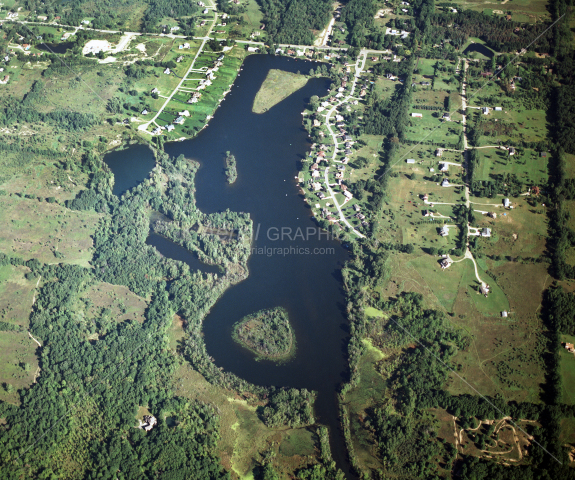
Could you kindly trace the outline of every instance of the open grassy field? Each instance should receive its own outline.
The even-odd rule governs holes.
[[[87,317],[91,319],[98,318],[101,314],[103,310],[109,310],[111,319],[119,322],[131,319],[140,322],[144,321],[144,316],[147,305],[146,300],[136,295],[125,286],[108,284],[104,282],[96,282],[87,289],[80,298],[80,302],[84,304]]]
[[[478,155],[479,161],[474,173],[475,180],[498,180],[503,175],[507,174],[516,176],[518,180],[524,183],[528,186],[539,185],[546,185],[548,177],[548,167],[549,157],[544,158],[537,152],[530,149],[526,149],[510,157],[508,151],[498,148],[483,148],[478,150]]]
[[[489,11],[494,16],[506,14],[511,11],[513,21],[527,22],[532,23],[544,21],[550,19],[550,15],[547,8],[548,3],[547,0],[511,0],[503,4],[496,2],[487,2],[483,0],[455,0],[453,3],[459,4],[461,9],[478,11],[482,12]]]
[[[6,331],[0,331],[0,400],[9,402],[15,404],[19,404],[19,396],[17,390],[28,387],[34,382],[35,376],[39,373],[38,360],[36,353],[38,346],[29,336],[27,332]]]
[[[16,267],[11,265],[0,267],[0,321],[17,325],[24,327],[28,326],[34,292],[37,281],[35,278],[28,279],[24,276],[30,271],[27,267],[21,266]]]
[[[349,414],[351,434],[353,441],[354,450],[362,470],[381,469],[382,465],[377,453],[377,447],[370,430],[365,426],[363,422],[368,413],[375,405],[379,405],[385,399],[386,387],[384,379],[376,370],[378,364],[384,357],[383,353],[377,348],[372,346],[368,340],[363,340],[367,350],[358,363],[358,368],[360,372],[360,383],[346,394],[344,402]]]
[[[0,222],[8,227],[3,229],[0,235],[0,250],[7,253],[25,258],[36,258],[45,263],[57,263],[62,261],[87,266],[92,256],[92,236],[101,215],[91,212],[71,211],[57,204],[35,199],[23,199],[11,194],[11,196],[0,196]]]
[[[271,69],[265,79],[255,97],[252,109],[253,113],[263,113],[282,101],[293,93],[306,85],[308,79],[306,76],[284,71]]]
[[[236,397],[234,392],[211,385],[199,374],[185,364],[179,368],[172,380],[176,394],[211,404],[217,409],[220,416],[221,437],[218,447],[221,464],[234,471],[239,479],[254,479],[254,470],[260,463],[264,454],[270,451],[275,453],[273,464],[281,478],[287,478],[297,469],[314,462],[318,451],[319,441],[314,431],[306,428],[299,429],[283,428],[274,429],[266,427],[258,417],[257,406]]]

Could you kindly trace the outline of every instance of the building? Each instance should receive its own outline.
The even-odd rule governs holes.
[[[444,187],[449,187],[450,185],[449,181],[448,181],[445,177],[441,183],[441,186]]]
[[[506,318],[508,317],[508,312],[506,311],[502,311],[501,313],[501,317]]]
[[[450,114],[448,113],[444,113],[442,117],[443,120],[447,121],[451,121]]]
[[[447,172],[449,168],[449,165],[446,163],[442,163],[444,164],[440,164],[440,171],[443,172]]]
[[[189,117],[190,116],[190,112],[187,110],[185,110],[181,112],[178,112],[178,115],[185,117]]]
[[[175,124],[183,124],[185,122],[185,118],[184,117],[180,115],[174,121]]]
[[[489,285],[482,283],[482,284],[480,287],[480,292],[486,297],[488,296],[490,289]]]
[[[248,47],[247,50],[248,52],[253,53],[257,53],[259,49],[255,47]]]
[[[422,118],[422,114],[421,113],[417,113],[413,112],[412,114],[411,112],[411,116],[415,118]]]
[[[484,237],[490,237],[491,235],[491,229],[489,228],[484,228],[481,232],[481,236]]]
[[[575,345],[571,343],[565,342],[567,343],[563,343],[565,349],[572,353],[575,353]]]
[[[497,214],[494,212],[490,212],[489,211],[488,216],[494,219],[498,218],[497,217]]]
[[[143,115],[147,115],[149,113],[147,109],[145,109],[140,113]]]
[[[508,152],[509,152],[509,156],[511,156],[515,155],[516,151],[514,147],[509,147]]]
[[[444,237],[448,236],[449,234],[449,230],[447,225],[444,225],[440,230],[440,235]]]
[[[502,111],[502,107],[495,107],[494,110],[497,111]]]
[[[503,200],[503,204],[505,208],[508,208],[510,206],[510,202],[508,198],[506,198]]]
[[[175,126],[171,124],[166,126],[166,130],[169,132],[174,130],[175,128]]]
[[[152,94],[159,93],[159,90],[157,88],[153,88],[151,92]]]
[[[446,269],[450,267],[453,262],[449,259],[451,258],[444,258],[440,263],[442,269]]]
[[[422,195],[423,201],[427,202],[428,200],[428,194],[424,194],[423,197]]]
[[[439,148],[438,148],[435,153],[436,157],[441,157],[442,155],[442,150]]]
[[[178,58],[177,56],[176,62],[179,63],[183,60],[184,57],[183,56],[179,56]]]
[[[166,68],[163,73],[169,75],[171,72],[169,68]]]
[[[482,109],[482,113],[485,115],[489,114],[489,108],[487,107],[483,107]]]

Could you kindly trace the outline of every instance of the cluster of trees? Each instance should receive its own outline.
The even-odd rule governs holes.
[[[243,318],[233,326],[233,336],[236,341],[242,345],[255,352],[258,356],[269,359],[282,358],[293,354],[295,346],[295,335],[290,325],[287,311],[280,307],[272,309],[262,310]]]
[[[264,21],[269,37],[269,42],[280,44],[313,45],[314,37],[311,30],[323,30],[330,20],[332,8],[332,2],[328,0],[260,0],[258,1],[265,16]]]
[[[352,0],[343,7],[340,20],[346,24],[348,28],[348,44],[357,47],[362,47],[367,46],[367,37],[368,39],[376,11],[375,3],[371,0]]]
[[[543,23],[529,24],[523,24],[512,21],[507,21],[504,17],[495,15],[489,16],[477,11],[467,10],[458,9],[457,14],[439,12],[429,15],[429,24],[425,31],[428,40],[435,42],[438,38],[450,40],[452,44],[459,46],[463,45],[469,37],[478,37],[485,41],[488,46],[499,52],[514,52],[520,50],[533,41],[546,30],[547,25]],[[540,36],[533,48],[541,52],[548,52],[552,38],[552,30]],[[457,24],[457,28],[452,27]]]
[[[279,389],[270,395],[268,405],[261,410],[260,414],[263,422],[270,427],[275,427],[287,425],[295,428],[313,424],[315,422],[312,407],[315,397],[314,393],[304,389],[299,390],[295,389]]]
[[[235,156],[228,151],[226,152],[225,165],[225,173],[228,183],[231,184],[235,182],[237,178],[237,168]]]

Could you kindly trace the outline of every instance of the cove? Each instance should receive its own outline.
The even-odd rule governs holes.
[[[254,223],[253,249],[248,263],[249,275],[247,279],[229,288],[213,307],[203,322],[204,339],[208,353],[217,365],[257,385],[304,388],[318,392],[315,408],[317,422],[329,426],[332,455],[338,466],[351,478],[343,434],[340,428],[337,395],[340,384],[348,380],[347,361],[348,324],[345,312],[345,299],[340,271],[348,257],[348,252],[340,243],[318,229],[296,183],[299,162],[310,146],[307,134],[302,125],[302,110],[312,95],[325,96],[329,82],[326,78],[312,78],[304,87],[262,114],[255,114],[251,111],[254,98],[270,69],[307,72],[318,63],[265,55],[251,55],[244,60],[243,69],[207,127],[193,139],[165,145],[165,151],[172,156],[183,155],[200,163],[195,182],[197,207],[207,214],[227,209],[249,213]],[[248,314],[273,307],[283,307],[287,312],[296,337],[297,349],[295,357],[286,363],[278,365],[270,361],[255,361],[255,356],[232,339],[232,325]],[[230,151],[237,160],[238,179],[229,186],[223,171],[226,151]],[[141,160],[134,145],[127,150],[112,153],[128,164],[126,174]],[[114,193],[131,188],[127,183],[121,187],[117,178]],[[110,161],[110,153],[105,160],[115,174],[117,165]]]

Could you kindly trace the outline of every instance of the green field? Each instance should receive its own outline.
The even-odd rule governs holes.
[[[575,405],[575,355],[569,352],[561,345],[560,352],[560,368],[563,384],[563,403],[570,405]],[[565,335],[561,335],[561,342],[575,343],[575,336]]]
[[[253,113],[263,113],[282,101],[296,91],[303,87],[307,83],[308,77],[280,70],[272,69],[269,72],[255,97],[252,109]]]

